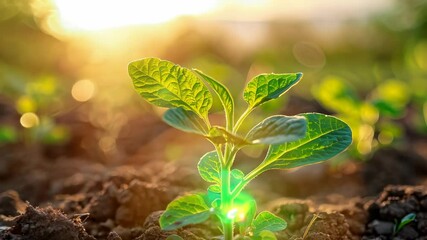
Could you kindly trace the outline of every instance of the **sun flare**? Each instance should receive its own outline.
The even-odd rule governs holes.
[[[67,29],[74,30],[95,31],[132,25],[145,24],[153,24],[164,23],[180,16],[197,15],[206,13],[216,8],[220,1],[210,0],[206,0],[202,1],[192,0],[170,1],[166,0],[146,1],[134,0],[124,0],[120,1],[114,0],[54,0],[54,5],[59,14],[61,24]]]

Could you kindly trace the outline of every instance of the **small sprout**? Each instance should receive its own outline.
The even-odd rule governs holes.
[[[171,62],[154,58],[146,58],[129,63],[128,70],[136,91],[151,104],[161,107],[169,108],[162,118],[167,124],[182,131],[202,136],[212,143],[214,150],[201,157],[197,167],[201,178],[212,185],[207,188],[207,193],[186,195],[178,198],[170,203],[160,219],[160,225],[163,230],[174,230],[184,226],[203,222],[212,215],[216,215],[222,223],[223,240],[231,240],[234,236],[234,225],[238,226],[239,235],[245,239],[250,235],[254,239],[276,239],[274,232],[284,230],[287,224],[284,220],[267,211],[256,214],[256,201],[250,196],[243,193],[243,189],[259,174],[272,169],[289,169],[325,161],[345,150],[352,142],[352,134],[349,126],[338,118],[318,113],[306,113],[295,116],[276,115],[268,117],[246,132],[241,131],[240,127],[253,110],[266,102],[278,98],[299,82],[303,73],[263,74],[254,77],[243,90],[243,98],[246,102],[246,110],[235,120],[234,98],[226,87],[201,71],[184,68]],[[232,168],[238,151],[249,145],[265,146],[269,148],[262,163],[245,175],[241,170]],[[214,100],[208,86],[217,94],[224,110],[225,126],[212,126],[209,117],[209,111]],[[171,237],[167,239],[180,239]]]
[[[399,223],[397,223],[397,220],[394,226],[393,232],[393,236],[394,236],[402,230],[405,226],[414,221],[415,221],[416,217],[416,214],[414,213],[410,213],[403,217]]]

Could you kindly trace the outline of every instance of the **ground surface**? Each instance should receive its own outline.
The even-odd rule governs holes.
[[[24,148],[18,144],[0,148],[0,239],[20,240],[27,239],[94,239],[105,240],[164,239],[173,232],[187,239],[211,239],[221,234],[211,222],[171,232],[161,231],[157,220],[170,201],[181,194],[196,190],[204,190],[207,186],[200,178],[196,170],[197,160],[206,152],[211,150],[211,146],[189,134],[182,134],[168,127],[157,119],[144,118],[145,128],[132,126],[128,129],[124,128],[117,141],[119,154],[112,157],[99,156],[95,150],[69,146],[40,146]],[[403,146],[378,150],[367,162],[348,162],[338,167],[325,164],[313,165],[290,172],[276,171],[262,175],[248,186],[248,190],[258,201],[260,210],[269,210],[285,219],[288,223],[287,229],[277,234],[278,239],[302,239],[305,233],[305,240],[348,239],[380,240],[385,239],[427,239],[427,142],[423,137],[412,136],[413,140]],[[70,144],[74,144],[89,136],[96,135],[96,131],[88,125],[73,125],[76,134]],[[394,230],[397,223],[408,214],[415,214],[415,219],[398,231]],[[238,165],[245,171],[245,162],[237,161]],[[136,120],[135,125],[142,124]],[[83,141],[91,142],[90,138]],[[315,216],[315,221],[309,225]]]

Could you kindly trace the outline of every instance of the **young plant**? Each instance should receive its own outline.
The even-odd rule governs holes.
[[[396,220],[393,230],[393,236],[394,236],[402,230],[405,226],[414,221],[415,221],[416,217],[416,214],[414,213],[409,213],[401,219],[399,223],[398,224]]]
[[[263,172],[273,169],[288,169],[321,162],[333,157],[348,147],[352,138],[349,125],[334,117],[317,113],[306,113],[293,116],[276,115],[268,117],[245,133],[239,130],[242,124],[252,111],[265,102],[278,98],[298,82],[302,78],[302,73],[271,74],[262,74],[255,77],[248,83],[243,93],[243,98],[248,104],[246,109],[235,122],[235,111],[233,98],[226,87],[201,71],[184,68],[171,62],[154,58],[146,58],[129,63],[128,69],[136,91],[150,103],[160,107],[168,108],[162,119],[171,126],[183,131],[203,136],[213,144],[215,150],[202,156],[198,164],[199,173],[204,180],[211,183],[206,193],[190,194],[180,197],[170,203],[160,219],[160,225],[163,230],[173,230],[191,224],[201,223],[216,214],[222,224],[222,230],[225,240],[233,239],[235,227],[238,227],[239,236],[244,239],[250,236],[254,239],[275,239],[274,232],[286,229],[286,222],[273,214],[265,211],[256,215],[256,204],[254,199],[241,191],[254,179]],[[264,160],[255,168],[247,174],[232,168],[237,152],[244,147],[259,144],[264,145],[269,148]],[[213,100],[207,85],[217,94],[223,106],[225,115],[225,126],[212,126],[208,116]]]

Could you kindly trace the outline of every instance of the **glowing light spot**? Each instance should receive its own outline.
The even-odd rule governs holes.
[[[238,209],[236,208],[234,208],[232,209],[227,212],[227,218],[231,219],[235,219],[236,216],[238,212]]]
[[[372,151],[373,143],[374,131],[373,127],[367,124],[363,124],[359,129],[359,137],[357,146],[357,150],[363,155],[368,154]]]
[[[21,125],[26,128],[31,128],[36,126],[39,125],[40,121],[38,116],[35,113],[31,112],[26,112],[28,113],[25,113],[21,116],[20,121]]]
[[[394,136],[391,132],[387,131],[381,131],[379,135],[378,134],[378,139],[379,143],[384,144],[382,145],[387,145],[391,143],[392,143],[393,139],[394,141]]]
[[[239,213],[238,217],[238,221],[244,221],[245,219],[245,214],[243,213]]]
[[[37,103],[31,98],[27,96],[23,96],[19,98],[16,103],[16,108],[19,113],[34,112],[37,110]]]
[[[71,91],[72,97],[76,100],[80,102],[85,102],[91,99],[94,95],[95,91],[95,87],[94,83],[90,80],[84,79],[86,80],[80,80],[76,82],[73,86]]]
[[[305,66],[313,68],[323,68],[326,63],[326,58],[321,48],[315,44],[310,42],[299,42],[293,46],[293,53],[298,62]]]

